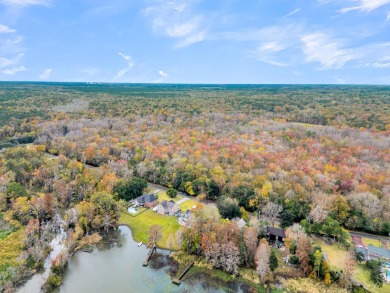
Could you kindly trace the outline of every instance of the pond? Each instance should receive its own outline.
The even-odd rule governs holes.
[[[101,245],[91,253],[78,252],[71,258],[68,268],[64,277],[64,282],[57,292],[71,293],[78,292],[141,292],[145,293],[150,292],[247,292],[247,288],[244,284],[236,283],[227,283],[212,279],[205,274],[195,275],[185,278],[180,286],[172,284],[171,275],[176,273],[178,268],[176,264],[170,260],[168,251],[158,249],[156,253],[152,257],[147,268],[142,266],[149,250],[143,244],[140,248],[132,237],[130,229],[122,225],[117,231],[113,231],[109,236],[109,240]]]
[[[63,283],[55,292],[65,293],[102,292],[135,292],[150,293],[177,292],[253,292],[247,285],[237,281],[227,282],[212,277],[205,271],[199,271],[191,272],[182,279],[182,283],[178,286],[173,284],[170,276],[175,276],[178,270],[178,264],[169,258],[169,251],[158,249],[149,262],[148,268],[142,266],[149,250],[143,245],[139,247],[132,237],[131,230],[125,226],[121,226],[116,230],[114,230],[103,236],[103,240],[92,253],[78,252],[71,257],[63,279]],[[62,248],[60,234],[51,243],[54,249],[45,264],[46,271],[35,275],[23,285],[17,289],[18,293],[37,292],[48,276],[51,262],[49,258],[54,258]]]

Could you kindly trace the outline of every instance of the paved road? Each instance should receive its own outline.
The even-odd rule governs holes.
[[[362,232],[353,231],[349,231],[352,238],[353,237],[360,237],[373,239],[378,240],[390,241],[390,237],[381,235],[375,235]]]

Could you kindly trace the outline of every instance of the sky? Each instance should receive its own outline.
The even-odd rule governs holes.
[[[69,0],[0,0],[0,81],[67,81],[150,83],[198,83],[293,84],[390,84],[390,0]]]

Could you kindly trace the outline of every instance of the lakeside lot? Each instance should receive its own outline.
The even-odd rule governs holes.
[[[327,256],[329,260],[329,264],[332,269],[342,270],[343,269],[346,257],[347,257],[348,251],[337,244],[329,245],[320,240],[316,240],[314,244],[322,247],[322,251],[326,252]],[[358,263],[355,270],[354,277],[356,280],[364,285],[366,289],[370,290],[370,292],[385,293],[390,292],[390,284],[383,284],[383,287],[381,288],[376,287],[369,279],[369,271],[365,268],[363,264]]]
[[[128,213],[129,212],[124,212],[121,216],[119,220],[119,225],[126,225],[130,227],[134,240],[138,242],[148,243],[148,232],[150,227],[155,224],[159,225],[163,227],[163,235],[161,239],[158,243],[158,248],[169,249],[167,242],[169,235],[172,234],[174,238],[176,233],[181,227],[176,217],[172,216],[161,215],[155,212],[151,208],[141,213],[136,214],[135,216]],[[188,199],[178,205],[182,212],[186,212],[186,210],[191,208],[200,204],[199,202],[191,199]],[[172,200],[166,194],[165,192],[161,191],[158,193],[159,203],[163,200]],[[171,248],[173,250],[179,250],[180,248],[175,242]],[[176,203],[184,198],[180,196],[178,196],[173,199]]]

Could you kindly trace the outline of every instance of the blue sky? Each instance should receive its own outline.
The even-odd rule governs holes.
[[[0,0],[0,80],[135,82],[192,83],[304,83],[390,84],[390,0],[199,0]]]

